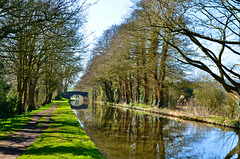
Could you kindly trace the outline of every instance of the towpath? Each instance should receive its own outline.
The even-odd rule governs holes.
[[[9,135],[5,138],[0,141],[0,159],[15,159],[20,156],[48,127],[50,123],[51,115],[52,117],[52,112],[55,110],[59,103],[55,105],[54,105],[50,108],[42,111],[34,115],[33,116],[32,118],[24,128],[20,130]],[[39,125],[41,117],[44,117],[44,120]]]

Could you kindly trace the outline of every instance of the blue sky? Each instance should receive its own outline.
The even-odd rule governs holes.
[[[119,24],[123,21],[124,17],[125,16],[130,13],[131,9],[130,10],[131,4],[132,6],[131,0],[99,0],[96,4],[90,7],[87,12],[88,14],[88,19],[87,17],[88,22],[86,28],[88,36],[88,41],[90,44],[90,48],[88,49],[91,49],[94,42],[94,39],[102,35],[103,32],[111,26],[115,24]],[[87,53],[89,54],[85,54],[82,58],[83,58],[83,65],[85,68],[87,63],[90,59],[90,52]],[[88,2],[92,3],[97,1],[98,0],[89,0],[86,2]],[[83,74],[83,72],[82,72],[79,74],[80,78]]]
[[[131,4],[132,6],[131,0],[98,0],[99,1],[98,2],[89,8],[87,12],[88,14],[87,18],[88,22],[86,28],[87,32],[88,38],[88,42],[90,45],[89,49],[91,49],[94,43],[94,39],[102,35],[103,32],[111,26],[115,24],[119,24],[123,21],[125,16],[130,13],[131,9],[130,10]],[[84,55],[83,60],[84,67],[86,67],[87,62],[90,60],[90,51],[89,53]],[[90,0],[87,2],[92,3],[97,1],[97,0]]]
[[[95,31],[94,32],[90,39],[92,40],[91,38],[98,37],[102,34],[104,30],[108,29],[111,25],[118,24],[120,24],[123,19],[124,15],[130,13],[130,7],[132,3],[131,4],[130,0],[99,0],[98,3],[90,7],[88,11],[88,23],[87,30],[91,32]],[[89,2],[94,2],[94,0],[90,0]]]

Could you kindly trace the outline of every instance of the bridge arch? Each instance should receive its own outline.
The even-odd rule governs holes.
[[[69,99],[74,95],[80,95],[84,97],[84,98],[87,97],[88,97],[88,92],[75,91],[72,91],[68,92],[64,92],[62,93],[62,97],[65,98]]]

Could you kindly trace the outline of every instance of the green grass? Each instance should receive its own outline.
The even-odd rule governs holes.
[[[8,134],[21,129],[25,126],[32,117],[35,114],[46,109],[48,109],[54,104],[61,101],[55,101],[47,105],[43,106],[42,106],[37,110],[36,110],[29,112],[24,113],[20,115],[17,115],[11,118],[0,119],[0,139]]]
[[[227,119],[222,117],[216,116],[209,116],[211,117],[207,117],[205,118],[213,121],[216,123],[220,123],[220,124],[224,122],[224,121]]]
[[[205,119],[212,121],[214,123],[215,123],[227,126],[239,128],[240,126],[240,121],[238,120],[230,119],[222,117],[212,116],[213,117],[208,117]]]
[[[103,158],[102,155],[94,144],[90,139],[86,132],[81,128],[75,115],[73,111],[70,107],[67,101],[63,101],[57,108],[55,112],[54,110],[51,120],[51,123],[49,127],[24,153],[19,159],[27,159],[31,158],[32,159],[67,158],[71,159],[94,158]]]

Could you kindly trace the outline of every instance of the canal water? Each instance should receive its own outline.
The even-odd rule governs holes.
[[[86,131],[96,145],[106,158],[111,159],[152,159],[175,158],[191,158],[195,159],[202,158],[207,159],[236,158],[240,157],[238,153],[240,154],[239,134],[237,130],[218,128],[209,125],[199,124],[192,122],[182,121],[176,118],[171,118],[153,114],[146,114],[132,110],[109,106],[97,105],[93,104],[86,107],[85,103],[83,107],[75,105],[74,110],[78,118],[81,125]]]

